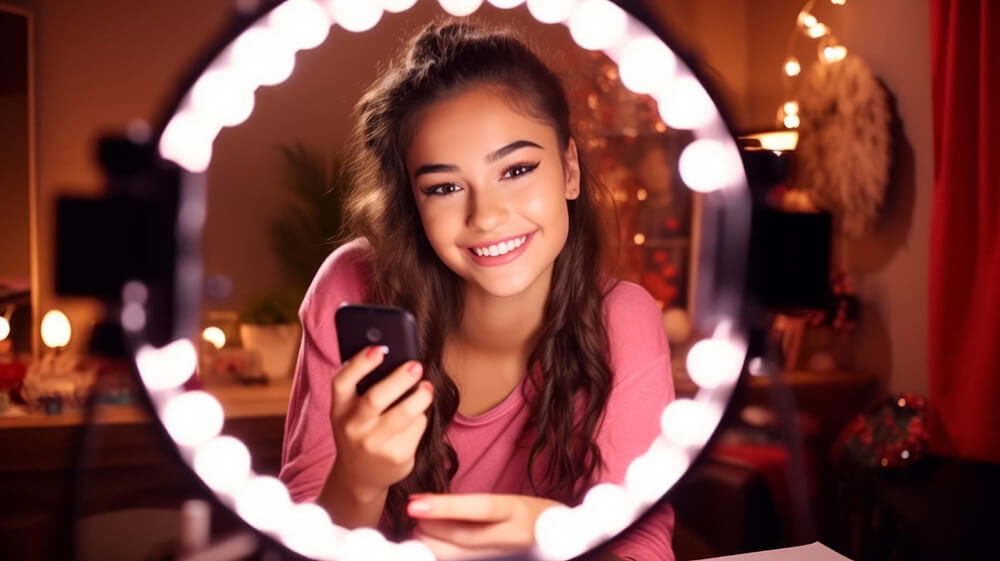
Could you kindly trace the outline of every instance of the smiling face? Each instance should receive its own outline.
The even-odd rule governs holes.
[[[549,125],[518,110],[488,87],[474,87],[426,107],[415,123],[413,139],[406,153],[407,170],[425,233],[439,259],[466,282],[467,290],[480,290],[495,296],[515,296],[537,286],[548,287],[554,261],[566,242],[569,226],[567,200],[579,196],[579,168],[575,144],[571,140],[565,153],[561,152],[555,130]]]

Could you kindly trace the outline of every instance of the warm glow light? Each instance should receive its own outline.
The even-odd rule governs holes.
[[[698,129],[710,123],[718,118],[718,113],[712,100],[697,79],[690,75],[679,77],[672,81],[667,89],[656,94],[660,114],[666,124],[672,128],[682,130]]]
[[[645,243],[646,239],[645,235],[641,233],[636,233],[633,238],[633,241],[635,245],[642,245]]]
[[[477,10],[481,5],[484,0],[438,0],[444,10],[453,16],[460,17],[468,16]]]
[[[206,170],[210,162],[212,154],[212,144],[220,129],[220,125],[213,125],[201,118],[193,111],[189,109],[182,111],[174,116],[165,129],[159,145],[160,153],[164,158],[173,161],[193,173],[200,173]]]
[[[6,340],[9,336],[11,329],[10,323],[6,317],[0,315],[0,341]]]
[[[665,437],[670,441],[685,447],[702,446],[710,437],[721,417],[721,412],[704,403],[690,399],[676,399],[667,406],[661,417],[661,428]]]
[[[353,531],[344,538],[340,552],[339,561],[367,561],[375,559],[382,560],[389,559],[392,552],[390,543],[378,531],[371,528],[362,527]]]
[[[272,476],[255,476],[244,483],[236,492],[235,507],[238,514],[251,525],[260,530],[266,532],[277,531],[281,526],[291,508],[292,504],[288,491],[282,482]]]
[[[791,129],[796,128],[800,125],[800,118],[796,115],[786,115],[783,120],[784,127]]]
[[[427,546],[422,542],[415,540],[407,540],[394,545],[396,559],[411,561],[435,561],[435,556]]]
[[[574,7],[578,0],[527,0],[527,6],[530,12],[535,19],[543,23],[562,23],[569,19]]]
[[[286,546],[300,554],[307,557],[317,558],[328,554],[336,548],[336,534],[326,510],[314,503],[293,504],[279,530],[279,535]]]
[[[197,354],[194,346],[189,339],[178,339],[161,348],[157,349],[147,345],[140,348],[136,355],[137,366],[142,379],[147,388],[158,391],[173,389],[178,387],[187,381],[194,373],[197,363]]]
[[[382,4],[385,11],[392,13],[404,12],[414,6],[417,0],[382,0]]]
[[[774,131],[747,135],[739,138],[744,139],[756,139],[760,144],[761,149],[776,151],[780,151],[795,150],[798,138],[798,132],[794,131]]]
[[[234,41],[231,52],[233,70],[251,87],[276,85],[281,83],[289,77],[294,67],[295,51],[281,41],[281,35],[269,28],[253,27],[244,32]]]
[[[647,453],[633,460],[626,471],[625,486],[629,493],[644,504],[650,504],[661,498],[666,491],[670,489],[683,474],[688,467],[690,459],[684,452],[667,443],[663,437],[659,437],[653,443]]]
[[[693,190],[701,192],[710,192],[738,184],[743,176],[742,164],[736,147],[730,143],[725,144],[717,140],[709,139],[701,139],[693,142],[684,148],[679,159],[678,166],[681,177],[687,186]]]
[[[814,38],[818,38],[823,36],[827,34],[829,30],[827,26],[821,23],[816,24],[808,28],[806,32],[810,37]]]
[[[648,193],[646,189],[642,188],[641,188],[637,190],[637,195],[636,193],[637,200],[641,201],[645,201],[648,197]]]
[[[203,391],[189,391],[170,398],[164,407],[161,416],[163,424],[175,442],[183,445],[194,446],[207,441],[218,435],[221,430],[224,420],[224,415],[221,405],[215,397]]]
[[[797,20],[800,25],[807,29],[817,25],[818,21],[816,17],[809,13],[804,11],[799,13]]]
[[[524,3],[526,0],[488,0],[490,4],[496,7],[503,9],[510,9],[518,6]]]
[[[143,305],[136,302],[128,302],[123,307],[121,313],[121,324],[127,331],[134,332],[142,330],[146,324],[146,314]]]
[[[269,27],[278,33],[280,40],[287,44],[292,50],[310,49],[322,44],[328,35],[332,22],[326,10],[314,0],[288,0],[275,8],[269,15],[267,19]]]
[[[573,11],[569,21],[570,32],[575,42],[581,47],[591,50],[605,49],[615,44],[623,38],[628,21],[627,15],[622,9],[606,0],[583,0]]]
[[[247,447],[239,440],[231,436],[218,436],[198,446],[194,456],[193,465],[195,471],[208,486],[219,492],[231,492],[239,488],[251,474],[251,458]]]
[[[799,109],[798,103],[795,101],[788,101],[783,105],[783,109],[786,114],[797,114]]]
[[[41,324],[41,336],[45,345],[52,349],[65,347],[70,341],[72,329],[68,318],[62,311],[56,310],[51,310],[44,315]]]
[[[698,342],[689,350],[686,361],[689,376],[698,386],[708,389],[714,389],[725,383],[734,384],[738,378],[742,368],[743,358],[740,348],[728,341],[720,339],[705,339]]]
[[[382,3],[374,1],[350,0],[327,0],[326,6],[335,23],[351,32],[364,32],[375,26],[381,19],[383,12]]]
[[[224,332],[221,328],[215,326],[211,326],[204,329],[202,333],[202,339],[212,344],[216,349],[220,349],[224,347],[226,343],[226,336]]]
[[[616,534],[631,524],[633,514],[640,505],[636,503],[634,495],[630,495],[622,486],[609,483],[601,483],[593,487],[587,492],[582,505],[585,527],[582,531],[598,537],[607,537]]]
[[[836,62],[845,59],[847,52],[846,47],[839,45],[832,45],[824,48],[823,51],[823,57],[826,63]]]
[[[793,77],[798,75],[801,71],[801,67],[799,62],[795,58],[791,58],[785,63],[784,70],[787,76]]]
[[[842,6],[846,4],[846,0],[830,0],[832,4]]]
[[[200,77],[192,89],[191,98],[191,106],[198,114],[211,120],[221,126],[235,126],[246,120],[252,112],[254,107],[254,96],[253,89],[238,79],[231,72],[216,70],[207,72]]]
[[[559,505],[551,507],[543,511],[535,521],[536,546],[537,552],[542,559],[553,560],[569,559],[577,556],[583,552],[577,539],[572,539],[579,527],[579,514],[568,507]]]
[[[622,82],[627,87],[634,92],[644,94],[667,89],[676,67],[676,58],[672,51],[658,38],[653,36],[642,36],[628,42],[624,47],[619,65],[619,70]]]

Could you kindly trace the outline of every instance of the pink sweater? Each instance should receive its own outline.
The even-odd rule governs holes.
[[[329,418],[330,404],[330,379],[341,365],[333,316],[341,302],[365,302],[369,270],[365,261],[365,242],[359,238],[340,247],[327,258],[315,277],[300,308],[303,335],[286,421],[280,479],[286,483],[295,502],[313,501],[318,495],[336,454]],[[613,386],[596,439],[605,463],[593,482],[622,483],[630,461],[648,448],[659,432],[659,415],[665,405],[674,397],[667,340],[658,306],[644,289],[632,283],[622,282],[605,299],[605,318],[609,336]],[[457,412],[446,433],[457,454],[460,465],[449,490],[456,493],[481,492],[530,494],[526,475],[529,449],[516,444],[531,411],[522,389],[528,377],[498,405],[480,416],[468,417]],[[672,560],[671,539],[674,523],[673,510],[665,505],[617,538],[611,548],[617,555],[641,561]]]

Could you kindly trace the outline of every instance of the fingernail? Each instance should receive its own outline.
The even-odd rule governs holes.
[[[416,515],[425,514],[430,512],[431,508],[430,504],[425,501],[416,500],[418,501],[413,501],[408,504],[408,513],[412,515]]]
[[[420,377],[422,373],[422,366],[419,362],[415,362],[410,364],[408,368],[408,372],[414,377]]]
[[[372,346],[366,353],[366,359],[372,360],[384,357],[384,346]]]

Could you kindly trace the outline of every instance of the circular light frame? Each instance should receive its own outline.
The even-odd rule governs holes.
[[[709,362],[690,365],[700,374],[693,381],[703,384],[692,399],[674,401],[663,411],[663,431],[644,454],[632,460],[623,484],[602,483],[590,490],[580,506],[549,509],[536,522],[537,542],[531,553],[539,559],[569,559],[595,547],[622,531],[668,493],[702,452],[721,421],[730,398],[742,375],[747,343],[741,320],[750,227],[750,198],[744,168],[729,127],[691,66],[621,2],[566,0],[567,17],[547,15],[545,23],[567,25],[578,43],[597,46],[618,65],[624,55],[633,66],[631,44],[648,49],[652,40],[665,48],[640,59],[671,62],[648,70],[652,75],[667,68],[669,75],[660,81],[642,81],[641,90],[660,83],[650,94],[660,103],[661,115],[683,115],[686,108],[673,105],[691,103],[696,119],[677,119],[677,127],[693,132],[688,161],[714,160],[704,171],[690,165],[683,179],[701,192],[701,228],[694,325],[698,332],[713,334],[698,345],[727,349],[726,361],[702,352]],[[158,350],[145,341],[143,325],[130,331],[138,373],[163,435],[180,434],[163,415],[186,401],[185,384],[193,372],[191,355],[196,341],[202,277],[199,249],[206,205],[206,172],[215,138],[223,127],[239,125],[253,109],[252,98],[257,87],[280,84],[289,74],[288,63],[298,50],[316,47],[316,41],[289,41],[299,25],[319,38],[315,22],[296,18],[322,13],[335,25],[332,7],[369,0],[269,0],[255,10],[237,14],[233,24],[204,55],[180,86],[151,137],[160,157],[182,168],[177,228],[176,303],[173,313],[174,341]],[[301,554],[347,561],[369,557],[377,549],[381,559],[433,559],[428,549],[417,541],[393,543],[371,529],[345,530],[313,509],[294,506],[278,480],[241,468],[230,471],[239,481],[217,475],[198,480],[227,508],[250,515],[249,525],[258,529],[264,537]],[[241,466],[248,462],[245,447],[231,436],[219,435],[214,428],[203,433],[195,431],[173,444],[180,458],[197,474],[219,473],[211,463],[227,457],[239,458]],[[624,12],[627,22],[620,32],[590,37],[588,31],[602,26],[585,18]],[[288,518],[305,520],[316,533],[316,540],[281,525],[279,521]],[[247,73],[247,52],[265,53],[272,66]],[[199,392],[196,405],[217,415],[215,397]],[[242,105],[239,112],[214,97],[233,94]],[[539,3],[528,0],[528,9],[534,16]],[[269,17],[281,5],[281,17]]]

